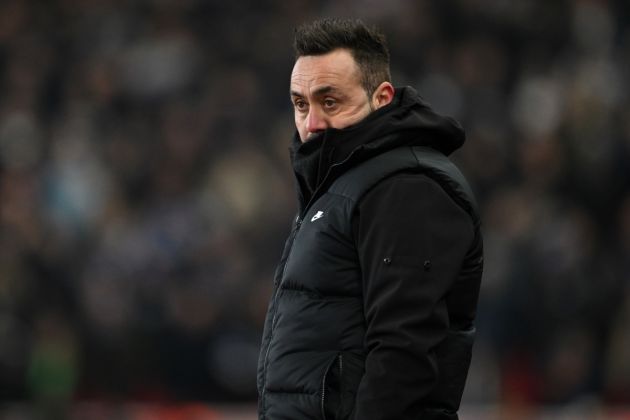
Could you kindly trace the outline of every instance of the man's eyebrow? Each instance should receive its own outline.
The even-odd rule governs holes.
[[[334,93],[338,91],[338,89],[333,86],[327,85],[320,87],[313,91],[312,94],[315,96],[319,96],[324,95],[330,93]],[[297,97],[302,98],[305,96],[300,93],[296,91],[291,90],[290,92],[290,96],[293,97]]]

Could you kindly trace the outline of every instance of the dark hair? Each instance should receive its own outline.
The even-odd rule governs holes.
[[[301,56],[318,55],[323,55],[339,48],[348,49],[351,53],[359,68],[362,85],[369,97],[383,81],[391,81],[389,65],[389,53],[385,37],[377,28],[368,26],[359,19],[351,19],[326,18],[299,26],[295,31],[294,47],[296,60]]]

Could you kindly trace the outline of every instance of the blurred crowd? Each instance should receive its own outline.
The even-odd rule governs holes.
[[[454,157],[478,194],[484,224],[486,264],[478,317],[478,335],[465,403],[561,404],[587,399],[609,404],[630,404],[630,70],[630,4],[620,0],[427,0],[269,1],[139,0],[1,0],[0,11],[0,402],[32,400],[46,404],[85,399],[233,402],[256,400],[255,371],[261,331],[273,274],[295,210],[293,176],[288,163],[288,147],[294,130],[288,92],[294,26],[321,16],[355,16],[380,26],[389,39],[395,85],[412,85],[437,111],[457,118],[467,130],[467,144]]]

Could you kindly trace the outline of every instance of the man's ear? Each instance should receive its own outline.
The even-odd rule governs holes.
[[[382,82],[377,88],[374,92],[372,96],[372,104],[374,109],[377,109],[389,104],[393,99],[395,91],[393,85],[389,82]]]

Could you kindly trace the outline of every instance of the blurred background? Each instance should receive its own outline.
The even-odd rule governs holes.
[[[316,1],[194,0],[0,0],[0,419],[254,419],[256,397],[255,372],[261,332],[274,269],[296,208],[287,148],[294,130],[288,92],[293,27],[304,21],[325,16],[355,16],[380,26],[389,39],[395,85],[412,85],[440,112],[456,117],[467,129],[468,144],[454,156],[478,194],[484,224],[486,264],[478,317],[478,337],[462,410],[462,419],[630,418],[630,3],[620,0],[387,0]]]

